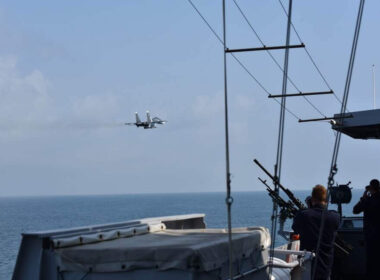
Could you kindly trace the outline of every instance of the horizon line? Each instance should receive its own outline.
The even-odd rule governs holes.
[[[0,195],[0,199],[3,198],[22,198],[45,197],[62,197],[85,196],[104,196],[127,195],[162,195],[185,194],[208,194],[206,193],[224,194],[225,191],[184,191],[182,192],[179,191],[175,192],[140,192],[118,193],[97,193],[87,194],[85,193],[69,194],[25,194],[21,195],[17,194],[4,195]],[[267,192],[264,190],[236,190],[231,193],[248,193],[263,192]],[[312,190],[306,189],[297,189],[293,191],[310,191]]]

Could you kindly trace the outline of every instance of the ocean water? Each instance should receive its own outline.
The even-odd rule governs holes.
[[[25,232],[66,228],[124,221],[134,219],[150,217],[196,213],[205,213],[207,227],[225,228],[227,224],[226,220],[225,193],[187,193],[185,194],[145,194],[123,195],[88,196],[34,197],[0,198],[0,280],[11,278],[21,238],[21,233]],[[234,227],[250,226],[255,225],[270,227],[270,219],[272,208],[271,198],[264,192],[241,192],[233,194],[234,200],[232,208],[232,222]],[[353,192],[353,199],[351,205],[345,205],[343,210],[346,215],[351,215],[352,206],[357,200],[362,192]],[[302,201],[310,192],[300,191],[295,193]],[[279,236],[275,244],[280,244],[285,241]],[[286,227],[291,227],[289,222]]]

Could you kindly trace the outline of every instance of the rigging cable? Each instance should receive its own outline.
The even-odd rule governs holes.
[[[313,58],[310,53],[306,46],[305,47],[304,49],[307,55],[319,74],[321,78],[329,89],[329,90],[333,90],[332,89],[326,78],[323,74]],[[300,43],[304,42],[303,41],[300,36],[298,32],[293,23],[291,23],[292,28],[294,31]],[[286,16],[288,16],[286,9],[283,3],[282,4],[282,0],[278,0]],[[334,91],[333,95],[337,101],[341,104],[342,104],[342,102],[339,98]]]
[[[232,0],[242,16],[243,17],[250,28],[264,48],[265,44],[256,31],[239,5],[236,0]],[[327,116],[320,111],[306,96],[302,96],[309,105],[313,107],[321,116],[325,117]],[[273,61],[281,71],[283,74],[284,70],[269,50],[266,50],[267,54],[270,56]],[[300,90],[289,76],[287,76],[287,79],[299,93],[303,92]],[[328,86],[330,90],[332,89]]]
[[[279,195],[279,187],[281,176],[282,163],[283,149],[284,133],[285,121],[285,115],[286,97],[282,96],[281,101],[281,107],[279,123],[279,127],[277,149],[276,162],[274,168],[274,191]],[[272,241],[270,251],[270,259],[271,265],[269,269],[269,277],[271,278],[272,273],[273,259],[276,238],[277,224],[278,212],[278,208],[277,201],[273,199],[272,225],[271,237]],[[287,90],[288,73],[289,59],[289,48],[286,48],[285,51],[284,59],[282,91],[282,95],[286,94]],[[292,0],[289,0],[288,17],[287,23],[286,40],[286,46],[289,46],[290,42],[291,28]]]
[[[232,224],[231,209],[233,201],[231,194],[231,179],[230,168],[229,145],[229,141],[228,118],[228,96],[227,73],[227,56],[226,49],[227,51],[226,42],[226,21],[225,0],[223,0],[223,46],[224,68],[224,96],[225,134],[225,145],[226,167],[226,198],[225,200],[227,208],[228,232],[228,240],[229,262],[229,272],[230,280],[234,280],[233,273],[233,269],[232,265],[233,259],[232,232]]]
[[[339,150],[341,137],[341,133],[339,130],[336,135],[336,136],[333,154],[328,180],[327,199],[327,203],[325,208],[322,213],[321,224],[319,232],[318,241],[316,249],[316,255],[315,264],[312,270],[312,280],[315,279],[316,271],[316,267],[318,262],[320,247],[322,241],[322,237],[323,231],[325,224],[325,217],[328,210],[328,205],[330,196],[330,192],[331,188],[334,184],[334,177],[338,170],[337,165],[337,161]],[[360,0],[359,8],[357,18],[353,41],[349,63],[344,91],[343,99],[340,114],[342,117],[346,110],[347,103],[350,87],[352,76],[356,53],[360,30],[363,12],[364,8],[365,0]]]
[[[248,68],[244,64],[234,53],[230,53],[231,55],[235,60],[245,71],[257,84],[269,97],[270,93],[264,86],[263,86],[261,82],[257,80],[257,79]],[[191,0],[188,0],[189,3],[201,18],[206,25],[207,25],[210,30],[222,45],[224,45],[223,41],[212,26],[209,23],[200,11]],[[286,107],[285,106],[285,110],[292,115],[295,119],[299,120],[301,118],[300,117],[296,115],[296,114]],[[281,102],[276,99],[272,99],[276,102],[281,106]]]

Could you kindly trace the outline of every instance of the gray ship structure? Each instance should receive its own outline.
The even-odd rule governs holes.
[[[128,279],[132,280],[151,279],[159,280],[180,279],[198,279],[207,280],[228,279],[229,272],[228,259],[228,234],[226,229],[207,229],[204,220],[204,214],[185,215],[144,219],[120,223],[45,232],[24,233],[14,273],[13,279],[36,279],[43,280],[54,279],[75,280],[79,279],[94,280],[109,280]],[[311,264],[312,253],[295,250],[280,247],[275,250],[275,257],[273,263],[269,263],[268,253],[271,242],[268,230],[262,227],[247,227],[232,229],[232,243],[234,248],[233,267],[234,279],[268,279],[269,267],[273,268],[273,279],[308,279],[307,274]]]

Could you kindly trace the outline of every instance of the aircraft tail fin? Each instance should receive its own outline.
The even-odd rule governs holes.
[[[151,118],[150,113],[148,110],[146,113],[147,118],[147,122],[150,123],[152,123],[152,119]]]
[[[136,119],[136,123],[141,123],[141,121],[137,112],[135,114]]]

